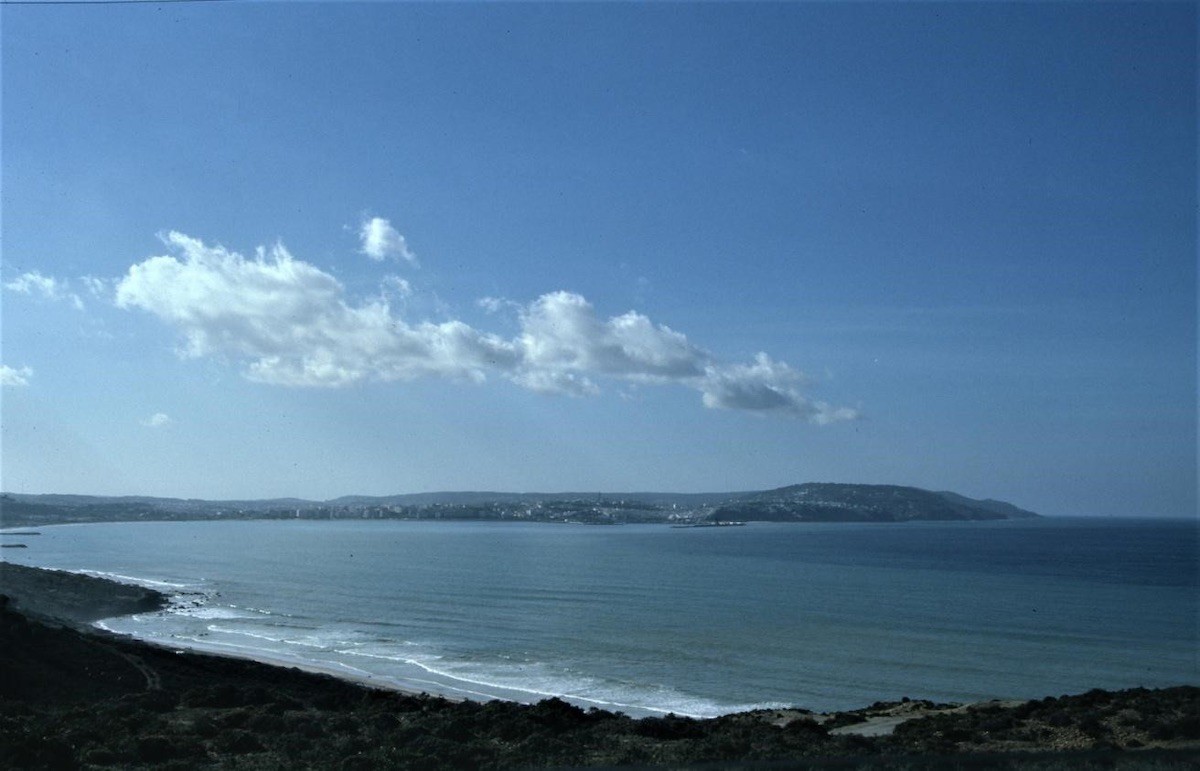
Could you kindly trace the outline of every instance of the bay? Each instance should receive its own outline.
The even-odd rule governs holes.
[[[75,525],[42,528],[26,550],[5,550],[8,561],[113,576],[157,587],[176,598],[165,612],[103,621],[105,628],[160,643],[311,666],[375,682],[458,697],[531,701],[557,694],[575,703],[643,715],[667,713],[709,716],[759,707],[798,706],[820,710],[847,709],[904,696],[950,701],[1037,697],[1104,688],[1197,684],[1197,532],[1195,523],[1160,520],[1044,519],[977,523],[838,524],[751,524],[743,528],[675,529],[659,526],[591,527],[547,524],[407,521],[236,521]]]

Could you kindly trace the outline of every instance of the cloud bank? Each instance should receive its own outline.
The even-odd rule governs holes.
[[[508,339],[458,321],[411,323],[392,310],[388,297],[407,292],[384,291],[379,298],[352,304],[337,278],[293,256],[281,243],[248,257],[174,231],[162,237],[172,254],[153,257],[136,264],[116,283],[115,300],[118,307],[146,311],[175,328],[180,334],[182,357],[219,357],[241,363],[246,378],[275,385],[339,387],[367,381],[396,381],[435,377],[481,382],[492,374],[534,391],[584,396],[600,393],[599,380],[683,386],[700,392],[705,407],[791,415],[819,424],[856,418],[856,411],[808,400],[799,390],[806,380],[798,371],[761,353],[748,365],[726,365],[676,331],[633,311],[606,319],[583,296],[563,290],[546,294],[526,305],[489,300],[496,310],[515,308],[520,333]],[[364,234],[364,252],[371,242]]]
[[[23,387],[29,385],[29,380],[33,374],[32,368],[27,367],[15,368],[5,365],[0,365],[0,386],[5,387]]]

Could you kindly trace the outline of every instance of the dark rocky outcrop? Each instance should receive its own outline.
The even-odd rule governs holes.
[[[165,607],[168,601],[166,596],[154,590],[138,586],[115,582],[82,574],[32,568],[0,561],[0,592],[9,595],[12,609],[29,616],[69,623],[76,625],[115,616],[151,612]]]

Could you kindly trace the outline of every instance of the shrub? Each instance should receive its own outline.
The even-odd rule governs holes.
[[[219,751],[234,754],[243,754],[263,751],[264,748],[259,740],[252,734],[245,730],[235,729],[220,734],[214,739],[213,743]]]
[[[1166,721],[1151,728],[1149,734],[1153,739],[1165,741],[1185,739],[1195,739],[1200,738],[1200,716],[1188,715],[1172,721]]]
[[[154,735],[141,738],[137,743],[137,754],[140,761],[145,763],[156,764],[169,760],[178,756],[178,746],[165,736]]]
[[[1064,727],[1070,725],[1073,721],[1071,715],[1064,710],[1058,710],[1045,717],[1045,722],[1054,727]]]
[[[529,708],[526,713],[532,721],[541,725],[559,730],[565,729],[581,725],[587,722],[586,714],[582,709],[557,698],[552,698],[541,701]]]

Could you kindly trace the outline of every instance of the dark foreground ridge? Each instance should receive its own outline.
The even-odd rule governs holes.
[[[162,601],[154,593],[75,575],[4,565],[0,580],[0,765],[6,768],[323,769],[431,768],[626,767],[660,766],[735,769],[818,768],[1121,768],[1186,769],[1200,761],[1200,687],[1100,692],[1020,703],[992,703],[963,707],[905,700],[834,715],[818,715],[799,709],[750,712],[707,720],[667,717],[636,720],[606,711],[580,709],[553,698],[531,706],[504,702],[474,703],[371,689],[326,676],[230,658],[180,652],[88,630],[78,602],[93,597],[137,613]],[[900,722],[892,735],[864,736],[873,721]],[[56,620],[46,611],[52,606],[65,615]]]

